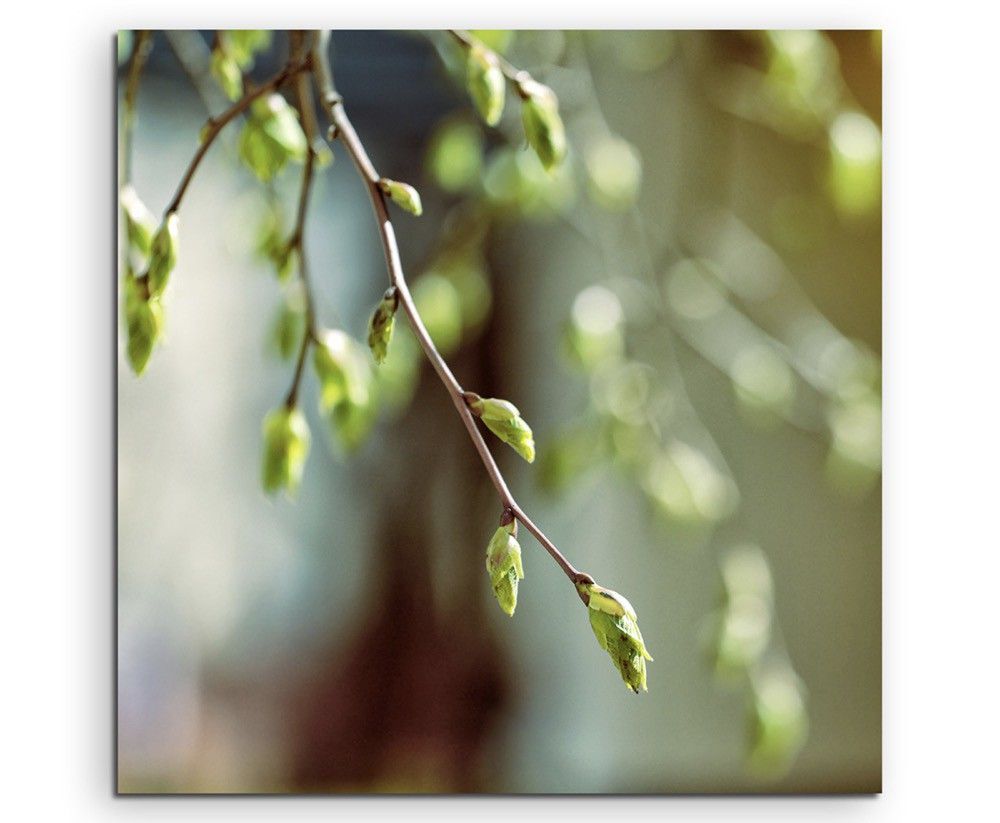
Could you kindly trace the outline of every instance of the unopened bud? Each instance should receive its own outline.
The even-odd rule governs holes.
[[[480,114],[488,125],[495,126],[499,121],[503,111],[505,101],[504,92],[504,78],[495,54],[477,42],[468,50],[466,81],[469,92]]]
[[[587,601],[591,626],[601,648],[607,651],[626,685],[636,693],[647,690],[646,662],[653,659],[648,653],[638,626],[636,612],[627,599],[616,592],[595,584],[581,582],[576,585]]]
[[[522,418],[517,407],[508,401],[494,398],[483,398],[473,393],[466,393],[467,401],[473,414],[482,419],[486,426],[498,437],[513,448],[529,463],[533,462],[535,457],[535,448],[532,430]]]
[[[418,216],[422,213],[422,205],[420,195],[414,187],[408,184],[382,177],[379,184],[382,190],[391,200],[402,208]]]
[[[272,179],[282,171],[289,161],[301,162],[305,160],[308,149],[308,142],[296,113],[281,94],[273,93],[257,100],[252,105],[240,138],[239,150],[241,159],[261,181],[266,182]]]
[[[129,244],[143,255],[149,255],[153,234],[156,229],[156,219],[150,211],[141,200],[135,190],[130,184],[126,184],[121,190],[120,201],[126,220],[126,231]]]
[[[225,95],[232,101],[238,100],[243,95],[243,77],[238,62],[221,49],[217,47],[212,53],[210,63],[210,70],[212,75]]]
[[[387,290],[372,316],[369,325],[368,344],[376,362],[381,365],[386,359],[394,328],[395,316],[399,303],[398,292],[394,286]]]
[[[264,421],[263,427],[264,447],[262,469],[262,483],[265,491],[272,494],[282,489],[286,490],[290,493],[295,491],[300,483],[310,444],[310,431],[305,417],[297,407],[283,406],[269,413]]]
[[[145,370],[154,347],[162,332],[163,320],[163,308],[158,298],[146,296],[142,286],[130,272],[126,276],[124,287],[124,314],[127,334],[126,353],[129,363],[136,375],[141,375]]]
[[[486,553],[486,569],[489,574],[494,593],[501,608],[507,615],[512,616],[516,607],[519,580],[524,578],[520,546],[516,539],[517,529],[517,520],[511,522],[498,528],[489,542]]]
[[[522,97],[522,119],[526,137],[545,169],[550,171],[561,163],[565,155],[567,146],[564,126],[558,111],[558,100],[550,88],[533,80],[523,80],[519,86]]]
[[[179,219],[176,212],[171,212],[160,226],[152,240],[149,263],[146,275],[150,296],[160,296],[165,289],[171,272],[176,265],[178,246],[178,227]]]

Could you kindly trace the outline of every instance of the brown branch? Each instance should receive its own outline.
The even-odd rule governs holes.
[[[306,325],[298,354],[292,383],[285,401],[290,409],[296,402],[310,345],[315,341],[317,333],[314,300],[308,270],[308,264],[304,245],[305,225],[314,172],[316,153],[315,144],[319,131],[313,102],[310,75],[306,73],[299,73],[296,78],[297,105],[307,142],[307,152],[305,160],[295,225],[289,241],[289,250],[293,249],[297,251],[299,277],[303,290],[305,303]],[[305,54],[303,61],[308,66],[312,62],[308,47],[300,35],[294,39],[299,40]]]
[[[124,107],[122,122],[120,172],[119,187],[131,182],[132,148],[138,88],[142,71],[152,46],[151,32],[144,30],[136,32],[132,53],[129,60],[123,103]]]
[[[577,570],[526,514],[513,497],[470,412],[461,386],[436,348],[420,316],[407,285],[391,220],[380,184],[381,179],[345,111],[342,99],[335,89],[327,53],[329,40],[329,32],[320,32],[314,42],[312,67],[322,104],[331,120],[331,133],[343,143],[367,189],[377,224],[391,284],[397,288],[400,301],[423,351],[449,394],[491,481],[499,494],[503,507],[511,512],[536,538],[572,582],[594,582],[591,577]]]
[[[288,63],[282,70],[269,81],[247,93],[217,117],[210,117],[207,124],[207,130],[202,136],[201,144],[189,164],[174,196],[163,214],[167,215],[178,210],[185,193],[201,161],[216,138],[226,125],[245,110],[257,99],[265,94],[278,89],[290,78],[308,68],[308,59]]]

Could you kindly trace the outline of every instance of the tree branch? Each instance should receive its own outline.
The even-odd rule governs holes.
[[[499,494],[503,506],[532,533],[572,582],[594,582],[591,577],[577,570],[526,514],[513,497],[477,426],[466,402],[463,389],[436,348],[420,316],[407,285],[391,220],[380,184],[381,179],[345,111],[342,98],[335,89],[328,56],[329,31],[319,32],[314,42],[312,66],[322,104],[330,119],[332,136],[340,139],[366,186],[377,224],[391,284],[397,288],[400,301],[423,351],[449,394],[491,481]]]
[[[122,118],[121,137],[120,175],[119,188],[131,182],[132,160],[132,148],[138,87],[142,71],[152,46],[151,31],[143,30],[136,32],[132,52],[128,65],[123,104],[125,113]]]
[[[296,78],[297,105],[307,142],[307,147],[295,225],[289,241],[289,248],[297,251],[299,276],[303,291],[305,303],[306,326],[297,359],[292,383],[286,399],[286,405],[291,408],[296,402],[308,351],[317,334],[314,300],[309,275],[304,243],[305,224],[314,172],[316,153],[314,145],[318,135],[318,127],[314,108],[309,73],[299,73]],[[300,54],[304,54],[303,62],[308,66],[312,63],[308,45],[304,43]]]
[[[288,63],[282,70],[270,80],[244,95],[241,99],[234,103],[218,117],[210,117],[199,147],[189,164],[174,196],[163,214],[168,215],[177,210],[188,187],[201,161],[216,138],[225,126],[246,109],[257,99],[265,94],[278,89],[291,77],[308,68],[308,59]]]

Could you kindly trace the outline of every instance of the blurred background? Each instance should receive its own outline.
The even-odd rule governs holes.
[[[571,150],[560,171],[549,177],[526,146],[513,93],[497,130],[481,124],[464,87],[464,51],[443,32],[335,31],[332,70],[348,111],[380,174],[416,185],[424,201],[422,218],[393,211],[404,265],[426,323],[464,388],[514,401],[535,432],[539,458],[530,467],[493,437],[487,439],[517,499],[576,566],[632,600],[651,655],[648,694],[631,694],[594,638],[575,590],[528,533],[521,531],[525,576],[513,620],[496,608],[482,559],[501,507],[450,401],[400,322],[384,368],[366,367],[369,396],[346,421],[325,421],[311,372],[302,391],[314,443],[296,499],[268,498],[260,487],[261,420],[285,398],[294,365],[280,352],[301,311],[301,295],[258,250],[270,224],[293,218],[301,172],[294,164],[264,187],[240,161],[238,120],[206,157],[181,207],[180,254],[165,301],[166,334],[141,378],[129,371],[120,334],[118,393],[118,775],[122,792],[875,792],[881,788],[881,52],[878,32],[520,31],[476,35],[557,92]],[[213,32],[156,32],[137,92],[130,179],[148,208],[160,215],[194,152],[205,117],[228,104],[208,70]],[[333,144],[334,163],[317,173],[305,240],[321,323],[363,340],[370,312],[388,284],[370,204],[347,155]],[[246,71],[251,83],[272,77],[287,60],[287,38],[277,32]],[[137,38],[127,31],[118,37],[120,100]]]

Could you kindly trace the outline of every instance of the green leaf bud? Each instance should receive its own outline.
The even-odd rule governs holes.
[[[646,648],[638,626],[636,612],[627,599],[618,593],[595,584],[577,583],[578,588],[587,601],[591,625],[600,646],[608,653],[626,685],[634,692],[647,691],[646,661],[653,661]]]
[[[274,256],[273,261],[275,268],[275,273],[279,282],[286,282],[290,279],[297,268],[299,257],[298,249],[290,245],[286,242]]]
[[[257,53],[270,47],[272,39],[272,32],[268,30],[229,30],[219,32],[219,41],[221,49],[244,70],[252,68]]]
[[[314,366],[321,385],[320,408],[328,416],[333,432],[348,451],[359,447],[370,432],[375,420],[377,410],[375,376],[361,345],[341,330],[327,330],[320,335],[314,350]]]
[[[469,92],[480,114],[488,125],[495,126],[500,120],[505,103],[504,90],[504,77],[495,54],[480,44],[475,42],[468,51],[466,81]]]
[[[263,426],[264,447],[262,469],[262,483],[265,491],[272,494],[283,489],[292,494],[300,483],[306,458],[310,448],[310,431],[305,417],[297,407],[283,406],[269,413],[265,418]]]
[[[286,282],[296,270],[298,263],[298,250],[286,235],[281,214],[277,208],[273,208],[266,214],[258,233],[258,238],[256,246],[256,254],[260,257],[270,261],[274,268],[277,279],[281,282]]]
[[[146,275],[150,295],[155,297],[161,295],[165,289],[171,272],[176,265],[178,248],[178,230],[179,218],[176,212],[171,212],[160,226],[152,240],[149,263]]]
[[[272,179],[283,170],[289,161],[303,162],[307,153],[308,143],[295,112],[282,95],[275,93],[254,102],[241,135],[239,148],[241,159],[263,183]]]
[[[494,398],[482,398],[472,393],[467,393],[469,407],[473,414],[482,419],[486,426],[498,437],[513,448],[529,463],[533,462],[535,457],[535,447],[532,430],[522,418],[517,407],[508,401]]]
[[[210,67],[211,74],[227,98],[234,102],[243,95],[243,76],[237,61],[217,47],[211,54]]]
[[[321,388],[320,402],[322,411],[328,411],[340,403],[350,399],[351,378],[352,366],[351,341],[348,335],[340,330],[325,330],[313,349],[313,363]]]
[[[305,306],[305,299],[301,288],[290,288],[278,311],[273,324],[269,343],[282,359],[289,360],[297,353],[302,343],[302,339],[306,329]]]
[[[422,214],[422,205],[420,196],[417,190],[411,185],[386,178],[381,178],[380,183],[381,189],[391,200],[402,208],[418,216]]]
[[[382,299],[372,315],[369,325],[368,344],[376,362],[380,365],[385,362],[392,337],[395,321],[395,316],[399,303],[399,296],[396,287],[390,287],[384,294]]]
[[[550,171],[560,164],[565,156],[567,147],[565,129],[558,111],[558,100],[550,88],[533,80],[525,80],[520,83],[519,90],[522,97],[522,119],[526,137],[545,169]]]
[[[494,593],[501,608],[507,615],[512,616],[516,607],[518,587],[518,581],[524,578],[520,546],[516,539],[517,529],[516,519],[498,528],[489,542],[486,553],[486,568],[490,578]]]
[[[153,234],[156,229],[156,219],[150,211],[141,200],[135,190],[129,183],[122,187],[120,200],[126,221],[126,232],[129,244],[144,256],[149,254],[152,241]]]
[[[158,298],[146,296],[144,286],[130,272],[126,274],[124,285],[124,315],[127,339],[126,348],[127,359],[135,374],[140,375],[145,371],[153,349],[161,334],[163,325],[163,308]]]
[[[347,402],[339,404],[330,411],[329,422],[333,433],[347,452],[354,452],[366,441],[375,423],[378,409],[372,381],[367,382],[363,402]]]

